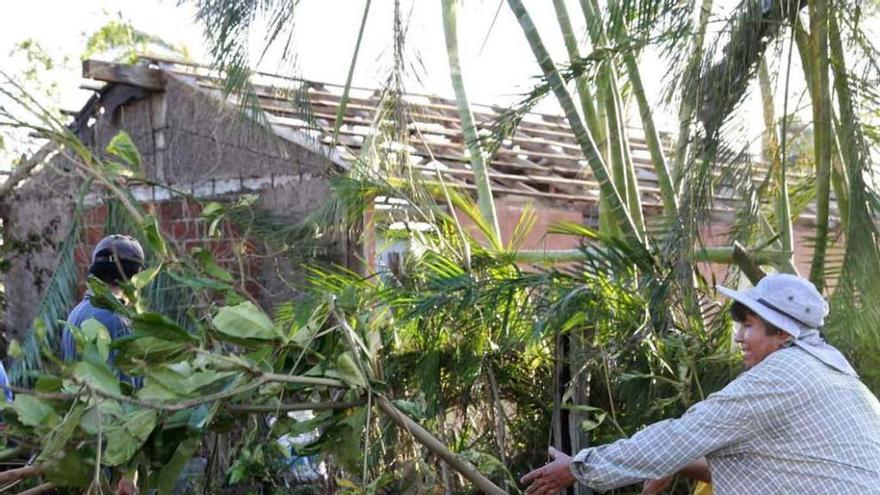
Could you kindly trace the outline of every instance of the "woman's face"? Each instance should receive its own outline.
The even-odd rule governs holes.
[[[734,337],[735,342],[740,345],[745,366],[748,369],[756,365],[762,361],[773,352],[781,348],[789,338],[788,334],[784,332],[780,332],[774,335],[767,335],[766,326],[764,321],[754,315],[750,314],[745,317],[743,322],[737,324],[737,328]]]

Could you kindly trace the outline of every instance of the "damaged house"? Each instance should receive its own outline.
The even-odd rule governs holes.
[[[378,91],[353,89],[335,142],[333,132],[344,89],[340,86],[256,73],[252,78],[254,102],[228,96],[222,79],[208,67],[168,60],[146,59],[135,65],[85,61],[83,76],[91,81],[92,96],[73,117],[70,128],[89,148],[102,151],[119,131],[126,131],[142,155],[140,179],[130,181],[130,196],[155,216],[166,238],[187,250],[199,248],[212,252],[217,262],[247,281],[243,288],[266,307],[295,296],[296,281],[302,279],[295,266],[285,265],[245,231],[230,229],[221,237],[212,236],[202,208],[208,201],[227,202],[251,194],[257,205],[293,226],[321,207],[331,196],[331,178],[347,171],[370,136],[382,97]],[[11,194],[0,199],[5,256],[6,311],[4,323],[7,339],[26,337],[52,283],[72,303],[80,298],[91,247],[109,231],[116,206],[95,188],[84,189],[84,181],[64,153],[57,153]],[[503,141],[488,164],[503,237],[509,238],[526,207],[534,209],[536,225],[521,247],[527,250],[557,250],[577,248],[577,239],[546,233],[549,226],[562,220],[596,225],[599,190],[563,117],[528,113],[511,137]],[[440,174],[448,184],[466,191],[475,188],[454,100],[422,95],[403,95],[409,113],[407,167],[429,179]],[[644,140],[635,129],[629,139],[646,218],[660,214],[662,205],[658,184]],[[364,260],[370,263],[387,248],[378,240],[368,247],[347,239],[334,239],[323,255],[331,261],[354,267]],[[500,109],[474,105],[478,129],[486,132],[501,116]],[[715,205],[720,222],[730,222],[738,204],[730,194]],[[239,125],[247,105],[259,105],[266,120],[262,125]],[[807,225],[798,225],[795,235],[799,240],[813,230]],[[723,238],[722,230],[707,233],[706,245]],[[59,261],[67,260],[67,273],[58,273]]]

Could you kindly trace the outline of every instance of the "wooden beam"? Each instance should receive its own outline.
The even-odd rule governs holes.
[[[81,75],[85,78],[108,82],[127,84],[153,90],[163,90],[165,86],[165,82],[162,72],[157,69],[152,69],[145,66],[137,65],[119,64],[108,62],[93,60],[84,60],[82,66],[83,71]]]
[[[83,90],[96,92],[100,91],[104,88],[104,84],[96,82],[86,81],[79,85],[79,89]]]

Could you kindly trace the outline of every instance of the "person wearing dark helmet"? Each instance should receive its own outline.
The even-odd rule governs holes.
[[[88,273],[106,284],[117,299],[122,297],[121,283],[129,279],[145,268],[145,257],[143,249],[136,239],[128,236],[114,234],[104,238],[94,247]],[[74,336],[69,325],[80,327],[89,319],[95,319],[105,327],[113,340],[130,334],[130,324],[126,318],[110,310],[94,306],[91,301],[92,291],[87,291],[83,299],[70,313],[62,335],[61,346],[61,356],[66,362],[76,358],[76,348]],[[120,375],[122,380],[137,386],[139,381]],[[111,353],[110,362],[113,358]]]
[[[741,346],[746,371],[721,390],[691,407],[682,417],[653,423],[627,439],[579,451],[572,457],[551,449],[552,462],[527,474],[522,481],[530,484],[527,495],[550,495],[578,481],[600,492],[646,480],[643,493],[659,493],[670,481],[668,477],[677,473],[711,482],[715,495],[752,494],[830,494],[877,493],[880,488],[880,402],[859,379],[844,355],[823,340],[820,332],[830,308],[812,283],[795,275],[775,274],[764,277],[755,287],[741,291],[718,287],[719,292],[734,300],[730,313],[738,325],[734,340]]]
[[[115,297],[122,299],[121,283],[130,279],[145,268],[145,253],[138,241],[129,236],[115,234],[102,238],[93,250],[89,270],[89,274],[99,279],[107,285]],[[83,299],[70,313],[62,335],[61,346],[62,359],[69,361],[76,359],[76,343],[70,325],[78,327],[90,319],[95,319],[105,327],[113,340],[130,334],[130,323],[126,318],[110,310],[94,306],[91,301],[92,292],[87,290]],[[115,495],[133,495],[138,493],[136,473],[123,472],[119,474]],[[138,388],[142,385],[142,379],[118,373],[120,380]],[[113,356],[112,351],[107,361],[112,364]]]

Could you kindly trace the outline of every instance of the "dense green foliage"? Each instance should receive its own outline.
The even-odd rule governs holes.
[[[551,233],[577,236],[582,249],[555,265],[521,248],[536,219],[527,209],[509,239],[501,239],[484,188],[475,201],[443,183],[425,182],[406,167],[411,106],[403,96],[405,26],[396,1],[391,70],[375,115],[372,133],[345,177],[335,178],[331,200],[302,224],[291,226],[254,206],[254,197],[203,206],[211,235],[223,236],[222,224],[232,222],[309,274],[299,299],[280,304],[268,315],[242,290],[244,279],[218,265],[207,250],[178,251],[162,240],[162,227],[129,198],[126,187],[140,172],[140,156],[123,133],[98,157],[17,86],[2,91],[32,113],[30,120],[0,111],[3,122],[49,137],[71,154],[88,190],[96,187],[114,197],[109,230],[134,234],[150,247],[152,268],[130,282],[123,307],[96,281],[91,284],[103,303],[131,318],[134,335],[110,343],[105,329],[91,321],[75,330],[80,359],[68,364],[56,359],[58,324],[71,302],[77,276],[70,253],[78,234],[76,222],[59,254],[59,265],[13,373],[27,386],[5,410],[6,435],[46,468],[45,478],[71,492],[106,489],[120,473],[139,471],[140,487],[168,494],[192,456],[208,462],[195,491],[284,491],[290,455],[276,439],[317,431],[317,440],[297,447],[297,455],[319,454],[328,463],[330,487],[298,487],[361,493],[468,492],[476,489],[460,475],[468,468],[440,461],[443,452],[409,427],[394,426],[404,416],[425,427],[450,449],[509,492],[518,492],[515,479],[543,461],[547,444],[594,445],[630,435],[652,421],[674,416],[729,381],[740,369],[724,309],[696,268],[701,259],[731,264],[727,284],[766,270],[793,271],[793,228],[810,203],[824,203],[834,191],[845,255],[837,261],[815,250],[813,280],[827,282],[833,309],[826,333],[847,352],[873,390],[878,389],[876,324],[880,254],[876,219],[880,203],[870,169],[877,98],[860,72],[877,75],[876,52],[846,3],[807,2],[810,10],[773,10],[766,19],[752,1],[729,16],[730,31],[704,43],[712,6],[667,1],[580,2],[587,33],[576,37],[564,2],[553,2],[570,60],[555,64],[523,1],[509,2],[544,78],[520,105],[508,111],[476,149],[495,150],[542,97],[556,96],[593,176],[601,179],[598,226],[556,225]],[[264,122],[246,75],[251,30],[262,15],[270,18],[269,46],[291,29],[295,2],[197,2],[219,67],[227,71],[227,89],[245,102],[243,126]],[[797,48],[815,117],[832,115],[835,125],[810,128],[811,143],[795,140],[788,92],[779,98],[764,83],[767,169],[758,171],[730,122],[757,74],[791,77],[779,59],[785,46]],[[671,98],[680,104],[680,136],[675,148],[661,147],[636,61],[646,44],[670,59]],[[644,219],[623,113],[626,98],[636,99],[660,188],[662,213]],[[344,235],[382,248],[399,243],[401,253],[358,272],[323,262],[328,241]],[[717,191],[728,190],[743,200],[730,229],[731,247],[719,256],[706,256],[701,231],[712,219]],[[456,54],[449,58],[465,128],[470,113]],[[119,371],[145,379],[143,389],[121,384],[105,360],[112,351]],[[109,26],[104,38],[125,42],[135,34],[131,26]],[[814,244],[829,244],[830,218],[818,217]],[[283,412],[313,409],[313,418],[297,420]],[[822,180],[792,176],[794,169],[815,170]],[[454,8],[442,19],[447,32],[455,34]],[[784,99],[782,117],[774,116],[774,99]],[[788,158],[792,149],[804,151],[793,165]],[[858,48],[859,58],[847,65],[845,56]]]

